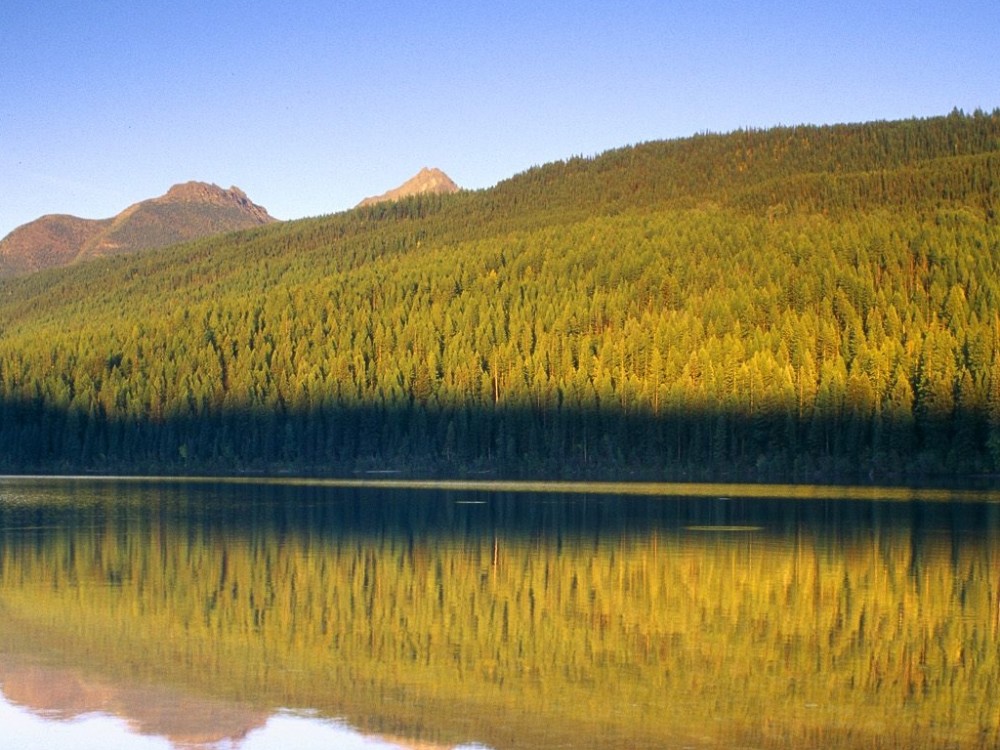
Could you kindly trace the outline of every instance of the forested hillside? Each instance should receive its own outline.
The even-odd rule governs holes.
[[[237,472],[264,471],[339,474],[360,470],[612,477],[872,478],[993,473],[1000,465],[1000,110],[924,120],[752,131],[651,143],[535,168],[485,191],[418,197],[201,241],[146,255],[107,259],[0,283],[0,470],[9,471]]]

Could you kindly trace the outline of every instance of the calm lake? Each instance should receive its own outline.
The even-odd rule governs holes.
[[[4,479],[0,481],[0,748],[496,748],[994,748],[1000,745],[1000,497],[992,493],[793,487],[675,485],[359,484]]]

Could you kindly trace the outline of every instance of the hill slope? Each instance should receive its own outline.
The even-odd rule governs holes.
[[[911,121],[744,132],[646,144],[536,168],[484,191],[412,197],[346,212],[0,282],[0,467],[8,470],[273,471],[345,473],[372,468],[420,472],[664,478],[864,478],[999,471],[1000,455],[1000,228],[996,220],[1000,174],[1000,111]]]
[[[67,265],[75,259],[83,248],[95,239],[111,225],[111,220],[89,220],[67,215],[46,215],[14,230],[0,241],[0,276],[29,273],[47,268]]]
[[[163,247],[185,241],[274,222],[265,209],[251,202],[236,186],[227,190],[206,183],[190,182],[174,186],[163,196],[134,204],[112,219],[90,220],[64,215],[45,216],[16,229],[0,242],[0,275],[10,276],[69,264],[76,261]]]

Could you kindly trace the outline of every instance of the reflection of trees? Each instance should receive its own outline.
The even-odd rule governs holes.
[[[230,696],[345,713],[355,723],[384,731],[408,730],[438,740],[480,739],[502,747],[533,739],[617,737],[625,744],[675,737],[731,736],[773,747],[792,742],[870,746],[874,736],[891,745],[933,740],[967,746],[990,745],[1000,737],[994,686],[1000,683],[996,540],[980,530],[997,525],[994,511],[946,506],[880,509],[865,505],[810,504],[731,508],[713,522],[765,520],[761,533],[687,531],[691,514],[711,515],[679,503],[626,512],[612,505],[520,503],[492,496],[486,506],[456,506],[445,498],[356,503],[338,497],[300,506],[248,504],[216,515],[202,507],[93,505],[76,519],[82,527],[7,534],[0,546],[0,631],[5,641],[29,648],[39,636],[53,652],[86,650],[106,669],[128,670]],[[196,518],[186,527],[175,520],[189,510]]]

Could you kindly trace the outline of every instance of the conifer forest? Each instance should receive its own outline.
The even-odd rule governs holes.
[[[742,131],[646,143],[533,168],[485,190],[409,198],[0,281],[0,471],[7,473],[289,473],[316,476],[388,471],[416,475],[769,480],[965,478],[1000,472],[1000,110],[916,120]]]

